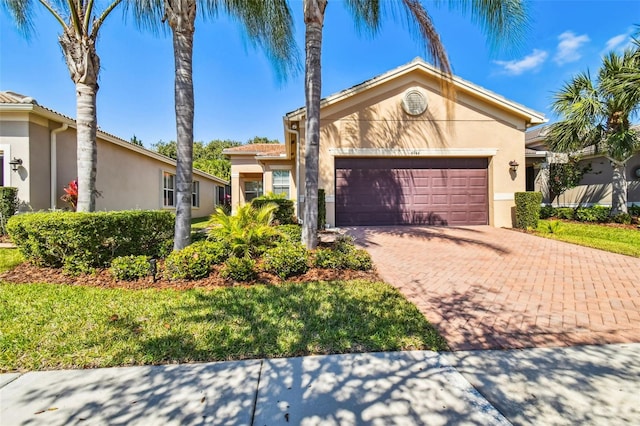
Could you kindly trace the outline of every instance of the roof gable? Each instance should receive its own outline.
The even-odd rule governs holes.
[[[420,58],[416,58],[409,63],[347,89],[340,91],[321,100],[321,109],[334,105],[393,80],[414,72],[419,72],[431,78],[439,80],[445,78],[442,72]],[[524,119],[530,125],[540,124],[547,121],[542,113],[535,111],[495,93],[456,76],[452,76],[452,82],[457,92],[469,95],[510,114]],[[285,120],[290,121],[298,120],[306,115],[305,107],[286,113]]]

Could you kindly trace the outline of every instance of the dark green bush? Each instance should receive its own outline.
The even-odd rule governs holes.
[[[325,193],[324,189],[318,189],[318,229],[321,230],[325,229],[326,225],[326,210]]]
[[[159,257],[165,245],[165,241],[172,239],[174,228],[174,215],[167,211],[119,211],[87,213],[65,212],[31,213],[13,216],[8,223],[9,234],[27,260],[37,266],[56,267],[64,266],[68,272],[89,272],[94,268],[108,267],[113,259],[120,256],[139,255]]]
[[[236,256],[228,258],[223,265],[220,272],[221,276],[232,279],[236,281],[252,281],[256,276],[256,264],[254,260],[249,257],[234,257]]]
[[[559,219],[573,220],[574,218],[575,210],[572,208],[565,207],[563,208],[557,208],[556,211],[556,217]]]
[[[210,264],[220,264],[224,262],[230,255],[230,250],[227,244],[223,242],[217,241],[199,241],[191,245],[196,251],[202,255],[207,257]]]
[[[18,189],[13,187],[0,187],[0,232],[3,236],[7,234],[7,225],[8,221],[11,217],[15,215],[18,205],[18,199],[17,197]]]
[[[341,237],[336,242],[334,248],[320,249],[316,250],[315,254],[314,265],[320,268],[333,269],[368,270],[372,269],[372,261],[370,256],[365,250],[359,249],[354,245],[353,240],[349,237]]]
[[[265,205],[272,203],[276,204],[278,208],[274,213],[274,221],[282,225],[289,224],[294,224],[297,222],[294,214],[294,202],[281,196],[270,194],[269,194],[252,199],[251,204],[257,209],[259,209]]]
[[[609,219],[613,222],[621,224],[631,224],[632,222],[632,217],[630,214],[626,213],[620,213],[618,214],[613,216]]]
[[[585,222],[597,222],[601,223],[608,222],[611,211],[610,207],[595,205],[590,207],[579,207],[575,209],[574,215],[574,219],[578,221]]]
[[[516,215],[516,222],[515,224],[516,228],[525,229],[531,228],[536,229],[537,227],[540,215],[540,207],[542,200],[542,194],[539,192],[515,192]]]
[[[303,274],[309,270],[309,254],[307,249],[300,243],[284,242],[277,246],[266,251],[263,257],[264,261],[264,269],[269,272],[273,273],[284,279],[291,276]]]
[[[147,256],[135,256],[126,256],[116,257],[111,263],[110,274],[118,280],[131,281],[150,275],[150,267],[149,262],[150,258]]]
[[[293,242],[301,242],[302,229],[300,225],[295,225],[291,224],[289,225],[279,225],[275,227],[278,232],[286,239]]]
[[[164,265],[163,276],[168,279],[172,280],[185,279],[190,280],[203,278],[209,275],[210,271],[211,261],[210,257],[203,253],[200,246],[190,245],[180,250],[172,252],[166,259]]]
[[[640,216],[640,205],[636,205],[634,204],[628,208],[628,213],[632,216]]]
[[[553,217],[555,217],[557,213],[555,208],[551,205],[547,205],[540,208],[540,219],[547,219]]]

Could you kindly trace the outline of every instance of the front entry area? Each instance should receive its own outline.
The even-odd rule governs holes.
[[[367,158],[337,157],[335,161],[336,226],[374,225],[445,225],[452,226],[488,224],[488,158]]]

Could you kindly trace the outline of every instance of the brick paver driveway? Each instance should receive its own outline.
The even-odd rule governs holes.
[[[441,332],[453,350],[487,349],[630,342],[640,342],[640,259],[564,243],[508,230],[484,226],[451,228],[431,227],[363,227],[349,228],[348,232],[356,238],[356,242],[370,252],[381,277],[401,290]]]

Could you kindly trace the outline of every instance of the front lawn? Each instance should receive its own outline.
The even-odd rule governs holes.
[[[557,230],[551,232],[550,227],[553,227],[552,223],[558,221],[548,220],[540,220],[537,230],[538,234],[545,237],[603,250],[627,255],[631,256],[640,257],[640,230],[631,228],[608,226],[600,224],[595,224],[571,222],[560,221]]]
[[[0,249],[0,273],[7,271],[24,262],[24,258],[18,249]]]
[[[274,357],[283,357],[318,354],[421,349],[446,350],[446,343],[413,305],[396,290],[386,283],[355,280],[331,282],[287,283],[276,285],[237,286],[210,290],[197,289],[185,291],[148,289],[144,290],[106,289],[64,285],[40,284],[0,284],[0,371],[79,368]]]

